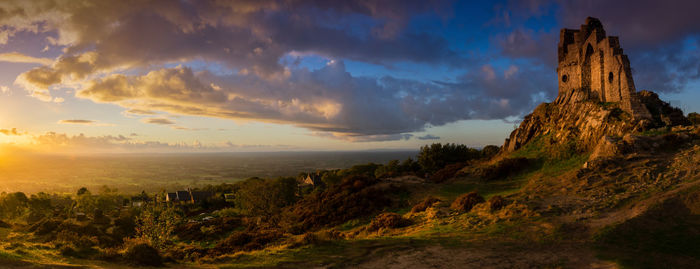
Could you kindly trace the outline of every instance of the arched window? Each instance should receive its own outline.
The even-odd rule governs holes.
[[[612,72],[609,72],[608,77],[608,81],[609,83],[613,83],[614,79],[614,76]]]
[[[568,80],[568,76],[567,75],[563,75],[562,78],[562,82],[566,83]]]

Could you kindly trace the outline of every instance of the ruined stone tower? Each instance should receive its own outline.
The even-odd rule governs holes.
[[[580,29],[561,29],[560,34],[560,41],[558,45],[558,66],[557,70],[559,81],[559,96],[555,102],[560,103],[568,103],[574,90],[582,90],[592,99],[596,99],[602,102],[618,102],[621,109],[633,115],[634,119],[647,119],[651,117],[650,113],[639,101],[632,76],[628,58],[620,47],[619,38],[614,36],[607,36],[601,22],[597,18],[588,17]]]

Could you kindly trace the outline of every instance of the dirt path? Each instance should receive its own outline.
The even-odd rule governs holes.
[[[616,264],[596,259],[593,252],[586,247],[567,245],[548,245],[550,246],[534,247],[522,246],[496,247],[492,246],[475,248],[446,248],[439,246],[434,246],[418,249],[389,253],[385,255],[371,258],[367,261],[357,265],[348,266],[354,268],[413,268],[417,269],[438,268],[570,268],[598,268],[602,269],[619,268]]]

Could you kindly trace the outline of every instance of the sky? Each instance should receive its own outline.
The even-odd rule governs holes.
[[[609,35],[620,36],[621,45],[630,59],[636,87],[660,93],[661,97],[688,112],[700,110],[700,18],[690,10],[700,10],[699,1],[421,1],[387,0],[382,1],[254,0],[221,1],[211,0],[134,0],[110,1],[54,0],[21,1],[0,1],[0,144],[5,152],[28,150],[59,153],[338,150],[415,149],[429,143],[460,143],[475,147],[500,143],[536,105],[556,98],[556,49],[560,28],[579,28],[587,16],[599,17]]]

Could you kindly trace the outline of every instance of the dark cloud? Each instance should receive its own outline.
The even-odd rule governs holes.
[[[146,67],[174,62],[200,59],[221,64],[244,73],[253,73],[263,77],[283,76],[285,70],[279,59],[289,53],[312,53],[334,58],[342,58],[388,65],[400,62],[459,65],[467,61],[450,48],[445,38],[428,33],[408,31],[404,27],[413,16],[449,10],[450,1],[328,1],[206,1],[96,1],[49,0],[39,2],[11,1],[0,7],[0,22],[12,34],[19,31],[56,32],[58,37],[51,39],[55,45],[65,46],[65,53],[52,65],[31,70],[18,77],[17,83],[47,100],[48,87],[72,79],[80,79],[99,72],[139,67]]]
[[[439,140],[440,138],[439,136],[435,136],[430,134],[426,134],[426,135],[418,137],[416,137],[420,140]]]
[[[77,93],[79,97],[91,99],[96,102],[115,102],[127,108],[137,107],[177,114],[237,119],[251,119],[269,122],[291,124],[312,130],[317,135],[356,141],[374,141],[408,139],[409,133],[460,120],[471,119],[501,119],[507,117],[524,115],[536,104],[556,93],[554,76],[533,76],[542,70],[541,66],[511,66],[505,69],[496,69],[488,65],[458,78],[453,82],[426,82],[390,77],[375,78],[353,76],[347,72],[342,61],[336,61],[318,70],[290,69],[289,78],[276,80],[265,80],[253,75],[217,75],[207,72],[195,72],[189,68],[181,67],[154,71],[142,76],[115,75],[93,81]],[[169,124],[174,122],[152,122],[155,118],[147,118],[143,122]]]
[[[498,45],[501,50],[502,55],[511,58],[517,59],[522,58],[529,59],[533,59],[552,67],[556,67],[557,63],[557,56],[558,32],[545,32],[541,31],[537,32],[531,29],[522,28],[518,28],[509,33],[497,35],[493,38],[493,42]]]

